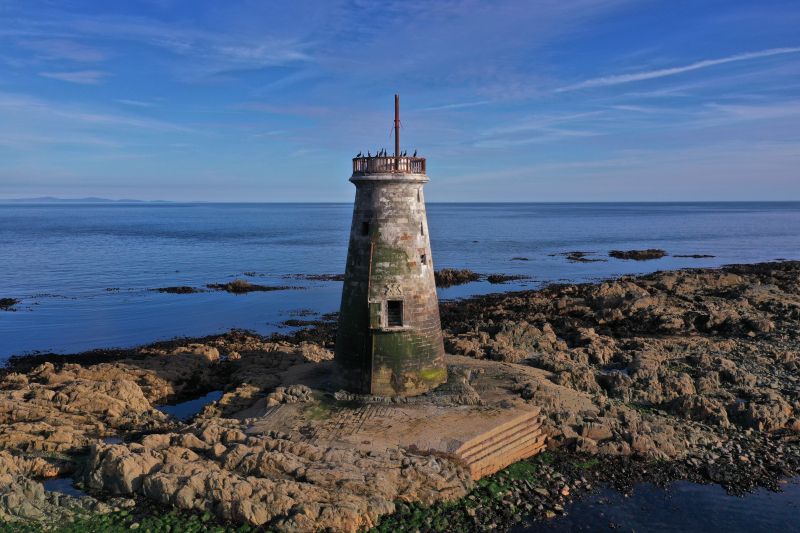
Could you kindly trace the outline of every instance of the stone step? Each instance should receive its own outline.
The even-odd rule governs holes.
[[[456,454],[460,456],[464,454],[469,453],[470,449],[480,446],[484,446],[487,441],[496,437],[500,438],[507,433],[512,432],[519,426],[529,423],[535,420],[541,423],[540,410],[538,408],[530,410],[524,414],[497,426],[462,443],[454,452]]]
[[[461,446],[456,452],[457,455],[468,461],[495,449],[511,441],[515,441],[519,437],[528,434],[533,434],[537,432],[541,426],[542,421],[541,417],[521,419],[517,424],[507,427],[501,432],[493,432],[487,435],[480,436],[480,440],[474,439],[467,444]]]
[[[524,446],[537,438],[542,434],[539,427],[534,429],[525,429],[511,436],[507,439],[493,443],[485,448],[478,450],[471,454],[466,456],[460,456],[463,460],[469,464],[479,462],[487,457],[496,456]]]
[[[546,438],[541,429],[543,419],[539,414],[539,410],[535,410],[513,419],[485,433],[476,436],[464,443],[455,451],[455,455],[462,459],[468,465],[472,477],[476,480],[496,472],[515,462],[536,454],[544,448]]]
[[[527,446],[531,442],[541,436],[541,431],[537,429],[532,431],[528,431],[516,435],[512,438],[492,445],[491,447],[466,457],[461,458],[468,464],[477,463],[488,457],[498,457],[517,449]]]
[[[473,480],[477,480],[494,473],[518,461],[534,456],[545,448],[546,435],[539,435],[537,438],[523,446],[514,448],[506,451],[501,454],[496,454],[486,457],[479,461],[468,464]]]

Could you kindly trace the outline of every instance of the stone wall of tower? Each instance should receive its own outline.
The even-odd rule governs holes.
[[[427,176],[418,174],[373,174],[350,178],[357,188],[351,229],[336,348],[336,359],[346,378],[349,388],[359,392],[385,396],[420,394],[446,381],[446,368],[423,191]],[[402,326],[392,326],[389,322],[389,301],[402,301]]]

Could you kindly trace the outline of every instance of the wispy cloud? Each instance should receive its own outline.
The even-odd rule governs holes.
[[[42,59],[55,60],[63,59],[77,62],[92,63],[104,61],[107,57],[106,53],[96,48],[68,39],[23,39],[16,42],[16,45],[21,48],[32,51]]]
[[[297,38],[280,38],[262,33],[217,32],[176,24],[168,24],[152,18],[117,16],[112,15],[78,16],[63,12],[55,16],[46,16],[36,19],[20,17],[14,21],[18,28],[12,31],[0,31],[0,36],[23,38],[17,41],[24,46],[33,47],[52,58],[79,60],[101,59],[100,52],[78,44],[77,40],[126,41],[153,47],[193,61],[182,66],[196,73],[206,75],[238,69],[252,69],[307,61],[311,59],[305,49],[308,45]],[[70,43],[60,50],[59,43]],[[47,39],[55,34],[58,39]]]
[[[489,130],[489,135],[501,135],[514,134],[522,132],[550,128],[557,125],[597,117],[605,113],[601,110],[588,111],[573,113],[547,114],[533,116],[513,124],[508,124],[496,127]]]
[[[43,77],[50,78],[72,83],[83,84],[97,84],[102,82],[108,75],[106,72],[94,70],[83,70],[81,71],[49,72],[40,72],[39,75]]]
[[[516,136],[512,138],[494,138],[480,139],[474,142],[473,146],[477,148],[503,149],[532,144],[543,143],[572,139],[597,136],[603,134],[595,131],[558,128],[544,128],[530,134],[522,136]]]
[[[147,102],[138,100],[126,99],[116,99],[115,101],[122,104],[130,106],[137,107],[147,108],[155,106],[155,104],[151,102]]]
[[[518,122],[495,127],[486,130],[484,134],[476,139],[472,140],[469,144],[475,148],[498,149],[505,149],[530,144],[543,143],[601,135],[603,132],[590,128],[591,122],[601,118],[606,112],[602,110],[575,113],[557,114],[545,114],[528,117]]]
[[[19,149],[28,149],[39,148],[43,146],[57,146],[61,145],[85,147],[89,146],[93,147],[108,148],[120,148],[124,146],[123,144],[109,139],[95,136],[59,135],[48,135],[24,134],[17,131],[4,131],[0,130],[0,147],[5,147]]]
[[[581,82],[556,89],[556,92],[572,91],[586,88],[603,87],[659,78],[670,76],[724,64],[787,54],[800,53],[800,47],[787,47],[770,49],[754,52],[742,53],[721,58],[698,61],[684,66],[646,71],[635,73],[606,76],[588,79]]]
[[[447,110],[467,108],[486,105],[492,103],[490,100],[482,100],[480,101],[457,103],[446,104],[435,106],[428,107],[417,110],[419,111],[428,111]]]
[[[109,113],[62,103],[51,102],[30,96],[10,93],[0,93],[0,113],[14,113],[16,117],[37,125],[39,120],[46,120],[50,124],[57,120],[71,126],[119,126],[127,130],[134,128],[157,131],[187,132],[195,131],[174,123],[122,114]]]
[[[761,105],[745,105],[737,104],[731,105],[709,104],[709,108],[719,111],[729,118],[739,120],[753,120],[780,119],[794,117],[800,114],[800,101],[791,101],[787,102],[780,102]]]
[[[318,117],[331,114],[332,109],[326,107],[310,105],[284,105],[259,102],[245,102],[235,106],[237,109],[260,112],[270,114],[309,117]]]
[[[657,113],[665,111],[660,108],[645,106],[625,104],[620,104],[616,105],[608,106],[612,109],[620,111],[627,111],[637,113]]]

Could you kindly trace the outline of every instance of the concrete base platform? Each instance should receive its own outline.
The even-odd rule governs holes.
[[[338,401],[320,392],[316,402],[279,405],[247,413],[252,434],[276,432],[290,435],[292,439],[324,446],[380,450],[401,447],[424,453],[440,454],[461,461],[468,466],[474,480],[489,475],[515,462],[536,454],[545,447],[545,437],[541,428],[542,420],[539,407],[522,402],[486,402],[482,405],[446,405],[449,395],[463,398],[463,386],[469,387],[473,394],[482,389],[490,393],[481,396],[495,396],[490,391],[495,390],[482,374],[472,379],[456,372],[456,382],[461,375],[462,387],[450,380],[444,394],[418,398],[408,403],[372,401]]]

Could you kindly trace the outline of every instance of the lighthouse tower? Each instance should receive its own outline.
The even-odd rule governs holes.
[[[410,396],[423,393],[446,381],[447,374],[424,198],[423,187],[428,181],[425,158],[401,156],[399,134],[399,97],[395,94],[395,155],[384,154],[354,158],[351,180],[356,190],[335,352],[335,359],[349,391],[382,396]]]

